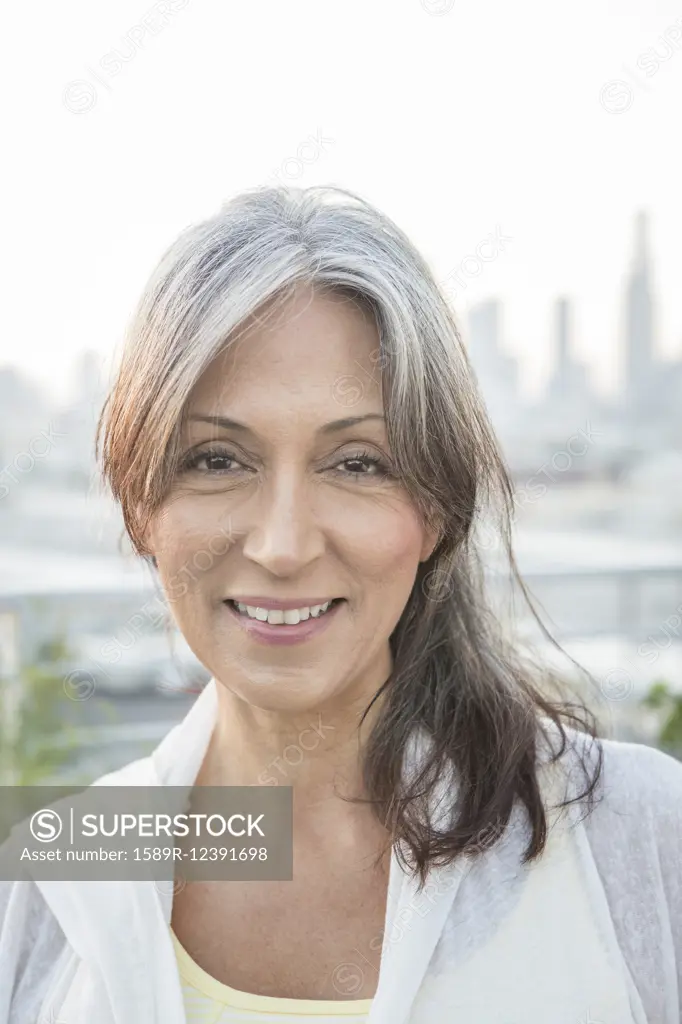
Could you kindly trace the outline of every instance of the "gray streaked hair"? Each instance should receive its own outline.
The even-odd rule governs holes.
[[[99,420],[98,443],[104,477],[122,508],[126,529],[135,549],[143,555],[145,525],[164,502],[176,471],[183,414],[193,388],[210,363],[239,337],[248,318],[272,316],[281,301],[300,285],[352,297],[375,319],[380,340],[378,360],[392,462],[425,522],[438,526],[440,538],[431,558],[420,566],[410,598],[391,639],[393,671],[376,695],[386,697],[365,748],[365,781],[370,801],[394,837],[403,839],[423,882],[429,864],[477,849],[477,836],[505,826],[517,798],[527,808],[531,825],[527,859],[540,855],[546,840],[546,822],[536,765],[538,732],[548,720],[561,739],[560,757],[568,740],[563,721],[595,737],[594,719],[584,706],[546,697],[547,689],[533,682],[529,664],[517,656],[488,605],[475,535],[480,516],[496,508],[500,533],[517,582],[529,600],[511,554],[512,486],[481,399],[453,311],[426,261],[394,222],[354,192],[331,186],[296,187],[259,187],[237,195],[211,217],[184,230],[163,255],[144,290],[129,328],[118,377]],[[464,782],[456,822],[445,831],[433,831],[427,803],[446,763],[453,764]],[[416,725],[423,726],[434,740],[430,757],[417,778],[406,782],[401,770],[403,752]],[[579,798],[592,795],[601,770],[601,750],[596,773],[583,764],[588,786]]]

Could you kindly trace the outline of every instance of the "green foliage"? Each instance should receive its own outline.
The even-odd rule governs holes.
[[[46,781],[69,762],[77,743],[77,729],[71,722],[64,722],[61,712],[61,706],[66,699],[62,685],[62,678],[48,669],[28,665],[23,671],[21,677],[23,691],[20,726],[12,754],[12,760],[15,768],[17,785],[32,785]]]
[[[664,680],[656,680],[652,684],[647,694],[641,702],[643,707],[657,712],[660,719],[660,730],[658,738],[658,742],[661,749],[674,756],[682,759],[682,694],[672,692],[668,683]]]
[[[15,785],[49,784],[59,772],[60,780],[68,780],[68,767],[83,739],[85,702],[70,700],[64,686],[65,675],[63,669],[68,662],[70,653],[66,644],[61,638],[55,638],[40,647],[37,662],[23,666],[18,682],[21,692],[19,724],[16,735],[10,743],[5,733],[5,723],[0,722],[0,738],[2,742],[0,753],[0,769],[11,766]],[[112,717],[112,708],[104,707],[107,717]]]

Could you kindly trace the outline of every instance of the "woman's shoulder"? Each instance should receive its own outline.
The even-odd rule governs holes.
[[[682,999],[682,868],[679,861],[682,844],[682,762],[649,745],[610,739],[599,739],[598,745],[576,733],[574,750],[587,749],[591,763],[596,764],[598,747],[602,753],[602,766],[593,809],[584,816],[585,852],[599,876],[609,908],[617,940],[647,1011],[647,1020],[677,1020],[677,992]]]
[[[565,743],[554,724],[542,721],[545,726],[540,747],[539,760],[541,764],[549,760],[549,754],[556,755],[570,783],[568,790],[574,797],[580,794],[576,791],[585,789],[587,780],[598,775],[594,807],[602,809],[602,817],[609,814],[630,817],[682,819],[682,762],[661,750],[645,744],[594,736],[564,724]]]
[[[682,761],[654,747],[645,744],[601,737],[597,740],[576,730],[566,729],[571,749],[568,756],[576,763],[581,760],[591,769],[596,768],[601,751],[601,769],[596,794],[596,808],[601,807],[603,813],[650,820],[678,821],[682,827]]]
[[[606,886],[611,903],[640,901],[646,884],[650,900],[661,906],[666,902],[679,921],[679,941],[682,946],[682,872],[678,854],[682,846],[682,762],[656,748],[643,744],[603,738],[595,739],[568,729],[567,759],[574,765],[587,765],[590,773],[602,762],[592,802],[584,801],[584,812],[581,817],[595,864]]]
[[[655,748],[642,744],[606,739],[601,741],[603,749],[603,765],[598,798],[595,808],[587,820],[588,837],[602,874],[652,874],[660,880],[663,889],[674,902],[677,914],[682,914],[682,874],[679,858],[682,847],[682,762]]]
[[[607,739],[602,741],[604,749],[604,796],[616,806],[625,804],[631,813],[647,812],[654,815],[682,819],[682,762],[661,750],[644,744]]]

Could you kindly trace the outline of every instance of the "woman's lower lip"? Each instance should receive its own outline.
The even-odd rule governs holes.
[[[265,643],[276,644],[292,644],[304,641],[318,635],[326,629],[335,617],[344,602],[340,601],[334,604],[324,613],[316,617],[311,617],[294,625],[275,625],[240,614],[231,602],[225,600],[224,605],[245,631],[254,639]]]

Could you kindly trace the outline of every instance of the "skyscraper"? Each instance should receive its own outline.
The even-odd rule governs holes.
[[[591,395],[585,366],[575,359],[571,350],[572,308],[569,299],[562,297],[556,300],[555,311],[555,363],[548,389],[548,399],[553,413],[568,412],[580,416],[591,403]]]
[[[501,304],[496,298],[479,303],[470,309],[468,317],[469,355],[483,395],[495,426],[504,437],[509,437],[509,432],[517,428],[521,414],[518,373],[518,365],[516,359],[504,351],[501,345]]]
[[[627,277],[625,301],[625,399],[629,418],[640,420],[656,410],[656,368],[654,356],[654,323],[648,231],[648,217],[644,211],[639,211],[635,221],[635,247],[630,270]]]

